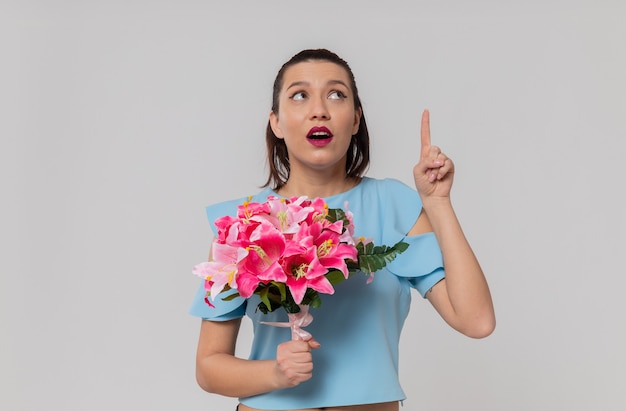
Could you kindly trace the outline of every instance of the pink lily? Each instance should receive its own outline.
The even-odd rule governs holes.
[[[263,217],[269,221],[284,234],[293,234],[299,230],[299,224],[305,220],[313,209],[310,207],[303,207],[301,202],[296,204],[288,202],[285,199],[273,197],[269,197],[268,202],[270,208],[269,215]]]
[[[313,224],[310,228],[309,232],[313,239],[313,243],[316,248],[317,255],[320,262],[327,270],[334,268],[340,270],[346,279],[350,276],[345,259],[357,260],[357,250],[355,246],[351,244],[346,244],[341,242],[340,234],[342,229],[342,222],[338,221],[322,229],[322,223]]]
[[[290,290],[295,302],[300,305],[308,288],[311,288],[319,292],[327,294],[334,294],[334,289],[325,276],[328,270],[321,264],[317,256],[317,248],[313,243],[313,238],[310,236],[303,236],[306,227],[305,223],[298,233],[298,241],[294,236],[294,241],[289,243],[285,251],[282,263],[283,269],[287,274],[286,283]]]
[[[232,288],[237,288],[236,280],[238,272],[237,264],[246,257],[247,251],[239,247],[235,247],[217,242],[214,242],[212,246],[212,260],[210,261],[201,263],[193,267],[193,273],[205,279],[205,288],[213,298],[218,294],[228,285]]]
[[[237,280],[239,293],[242,297],[246,298],[252,295],[260,282],[266,283],[270,281],[284,282],[287,278],[279,262],[286,246],[285,238],[271,223],[264,221],[259,224],[251,234],[246,244],[247,256],[238,264],[239,274]]]
[[[242,205],[238,206],[238,217],[246,222],[248,220],[252,217],[258,215],[268,214],[270,210],[269,204],[265,202],[266,203],[259,203],[255,202],[245,201]]]

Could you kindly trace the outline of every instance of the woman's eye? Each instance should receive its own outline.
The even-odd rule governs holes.
[[[304,100],[305,96],[305,93],[303,92],[296,92],[296,93],[292,95],[291,99],[297,101],[299,101]]]
[[[330,99],[342,99],[346,98],[346,95],[341,91],[335,90],[330,93],[329,96]]]

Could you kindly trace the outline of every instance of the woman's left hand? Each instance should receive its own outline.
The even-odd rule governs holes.
[[[429,110],[424,110],[421,123],[421,153],[419,162],[415,166],[413,170],[416,188],[423,201],[427,198],[445,198],[449,197],[453,180],[454,172],[454,165],[451,159],[441,152],[439,147],[431,145],[429,118]]]

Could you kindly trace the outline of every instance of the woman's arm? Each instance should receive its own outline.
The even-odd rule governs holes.
[[[462,231],[455,214],[450,204],[428,205],[430,211],[423,212],[409,235],[416,235],[431,231],[434,231],[442,251],[446,277],[431,289],[426,296],[443,319],[456,330],[472,338],[482,338],[491,334],[495,327],[495,316],[492,301],[487,283],[479,264]],[[432,215],[434,224],[428,219]],[[423,210],[428,210],[426,205]]]
[[[315,340],[303,341],[289,341],[278,345],[276,360],[247,360],[238,358],[234,356],[237,337],[242,319],[221,322],[202,320],[196,359],[196,378],[200,387],[206,391],[232,397],[246,397],[284,388],[295,386],[311,378],[313,366],[310,349],[320,347]]]
[[[446,322],[460,332],[470,337],[479,338],[485,337],[492,333],[495,327],[495,314],[489,288],[481,268],[462,230],[451,203],[450,194],[454,172],[454,163],[444,155],[439,148],[430,145],[429,112],[425,111],[422,118],[421,159],[414,169],[416,187],[422,199],[423,207],[421,215],[409,234],[414,235],[430,231],[434,232],[442,251],[446,277],[432,288],[427,297]]]

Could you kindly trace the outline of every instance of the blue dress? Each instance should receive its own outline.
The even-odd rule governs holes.
[[[406,236],[418,218],[422,207],[421,199],[415,190],[394,179],[379,180],[366,177],[356,186],[348,191],[325,199],[330,208],[345,208],[346,202],[354,217],[355,235],[373,239],[375,245],[393,245],[402,239],[411,245],[385,268],[375,273],[374,281],[366,285],[367,276],[357,274],[336,286],[334,295],[321,294],[322,307],[310,310],[315,320],[306,329],[321,344],[321,348],[312,351],[314,368],[313,378],[297,386],[239,399],[242,403],[253,408],[279,410],[367,404],[402,400],[406,398],[398,379],[398,348],[401,331],[410,308],[411,288],[415,288],[422,296],[445,276],[441,251],[433,232],[415,236]],[[227,302],[218,297],[213,301],[215,308],[210,308],[204,301],[205,290],[201,283],[189,313],[207,320],[222,321],[248,316],[253,324],[254,338],[249,359],[275,359],[277,345],[292,338],[290,329],[263,325],[261,321],[288,321],[286,313],[281,309],[266,315],[255,311],[260,299],[254,294],[248,301],[239,297]],[[243,204],[244,198],[217,204],[207,207],[207,215],[215,233],[214,220],[224,215],[236,215],[237,205]],[[251,199],[263,203],[269,195],[279,196],[270,189],[265,189]]]

